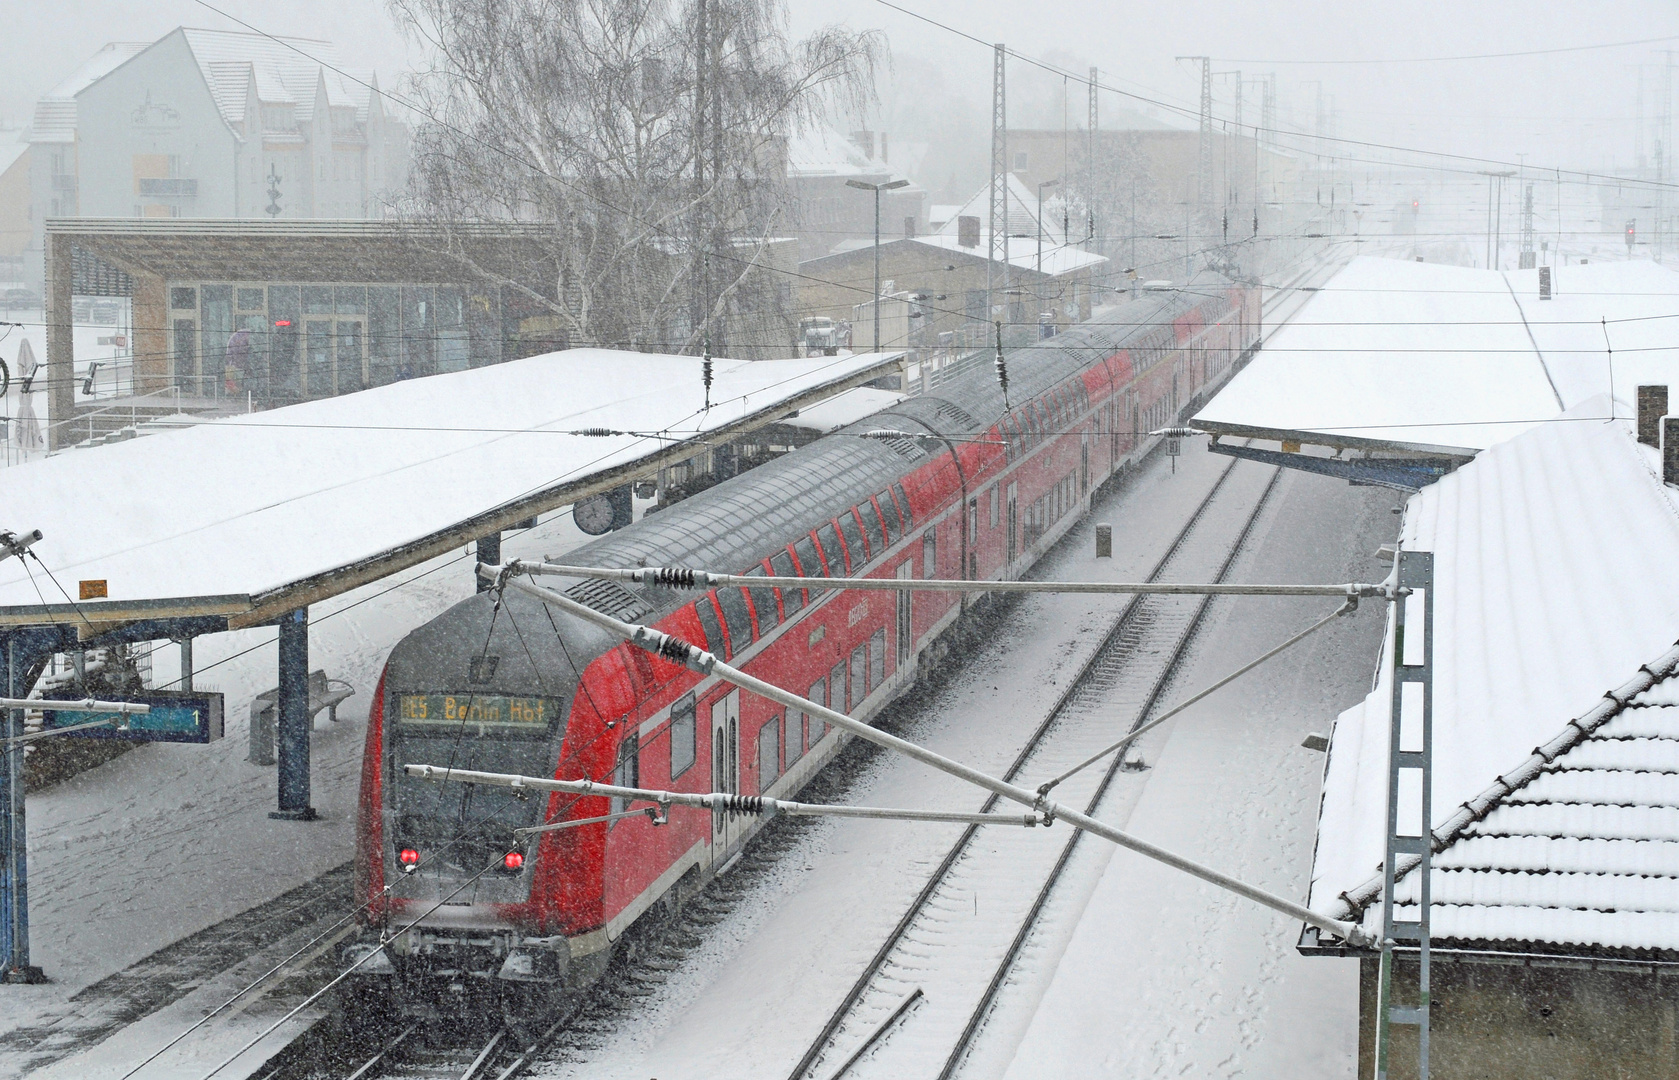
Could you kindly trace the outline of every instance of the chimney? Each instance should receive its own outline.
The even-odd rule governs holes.
[[[980,240],[980,218],[976,215],[963,215],[958,218],[958,234],[959,246],[970,248],[977,248]]]
[[[1662,451],[1664,484],[1679,485],[1679,417],[1662,417],[1662,425],[1664,437]]]
[[[905,238],[914,239],[917,234],[917,220],[915,216],[906,216],[904,219],[904,234]]]
[[[1639,442],[1654,447],[1663,447],[1661,419],[1668,413],[1668,385],[1639,385],[1636,391],[1637,417],[1637,438]]]

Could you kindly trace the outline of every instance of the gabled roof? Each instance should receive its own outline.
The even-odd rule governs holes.
[[[1410,499],[1401,536],[1405,548],[1435,553],[1433,829],[1446,848],[1434,866],[1435,938],[1623,948],[1641,933],[1641,948],[1679,949],[1679,918],[1640,925],[1541,912],[1651,910],[1648,886],[1631,881],[1628,841],[1679,840],[1679,743],[1671,710],[1644,707],[1679,701],[1671,688],[1622,715],[1621,703],[1672,673],[1679,636],[1679,493],[1661,483],[1657,452],[1636,443],[1629,422],[1609,419],[1610,400],[1600,395],[1491,449]],[[1336,720],[1326,764],[1311,895],[1313,906],[1377,918],[1385,818],[1390,670],[1383,658],[1375,691]],[[1642,663],[1657,670],[1629,685]],[[1566,873],[1603,875],[1592,882]]]
[[[329,105],[355,108],[357,122],[365,121],[372,91],[365,84],[372,82],[371,73],[347,71],[335,45],[325,40],[269,36],[243,32],[182,28],[179,32],[184,36],[224,120],[232,126],[244,121],[247,95],[253,74],[260,102],[295,104],[297,121],[308,123],[313,117],[318,87],[324,79]]]
[[[105,45],[38,101],[25,140],[34,143],[73,143],[76,127],[76,94],[99,80],[126,61],[149,47],[149,43],[131,43],[113,42]]]
[[[1052,201],[1046,198],[1041,206],[1036,192],[1029,188],[1013,172],[1006,173],[1006,228],[1008,237],[1037,237],[1041,217],[1045,243],[1063,244],[1065,238],[1059,217],[1052,213],[1045,214],[1042,209]],[[979,217],[982,240],[981,246],[986,248],[991,231],[990,202],[991,188],[988,184],[968,199],[956,213],[951,215],[935,235],[957,236],[959,232],[959,218],[963,216]]]
[[[894,178],[904,178],[888,164],[872,157],[844,135],[825,124],[812,124],[803,127],[793,135],[788,144],[788,175],[792,177],[849,176],[880,176]]]

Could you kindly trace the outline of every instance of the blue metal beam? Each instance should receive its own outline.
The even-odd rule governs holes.
[[[1239,446],[1213,441],[1207,448],[1212,452],[1346,480],[1354,484],[1378,486],[1406,492],[1416,492],[1453,470],[1456,463],[1439,458],[1333,458]]]

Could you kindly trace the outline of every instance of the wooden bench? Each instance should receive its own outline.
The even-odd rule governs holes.
[[[277,712],[279,689],[275,688],[258,695],[252,702],[250,728],[250,752],[247,760],[257,765],[270,766],[276,764]],[[332,723],[337,721],[336,706],[355,694],[354,689],[344,680],[329,679],[323,669],[310,672],[308,679],[308,713],[311,723],[320,711],[327,710]]]

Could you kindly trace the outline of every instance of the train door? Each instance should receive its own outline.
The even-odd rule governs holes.
[[[1081,433],[1081,459],[1079,477],[1079,491],[1080,497],[1087,495],[1090,487],[1090,453],[1088,433]]]
[[[1017,549],[1018,523],[1018,514],[1017,483],[1011,483],[1007,489],[1007,558],[1006,567],[1012,567],[1016,557]]]
[[[734,794],[739,793],[739,760],[740,692],[737,688],[712,704],[712,721],[713,791]],[[736,813],[713,811],[712,859],[720,859],[745,830],[746,818]]]
[[[896,668],[901,671],[909,661],[913,650],[913,631],[911,619],[911,591],[901,590],[896,593]],[[913,575],[913,560],[906,560],[897,568],[896,577],[900,579],[910,579]]]

